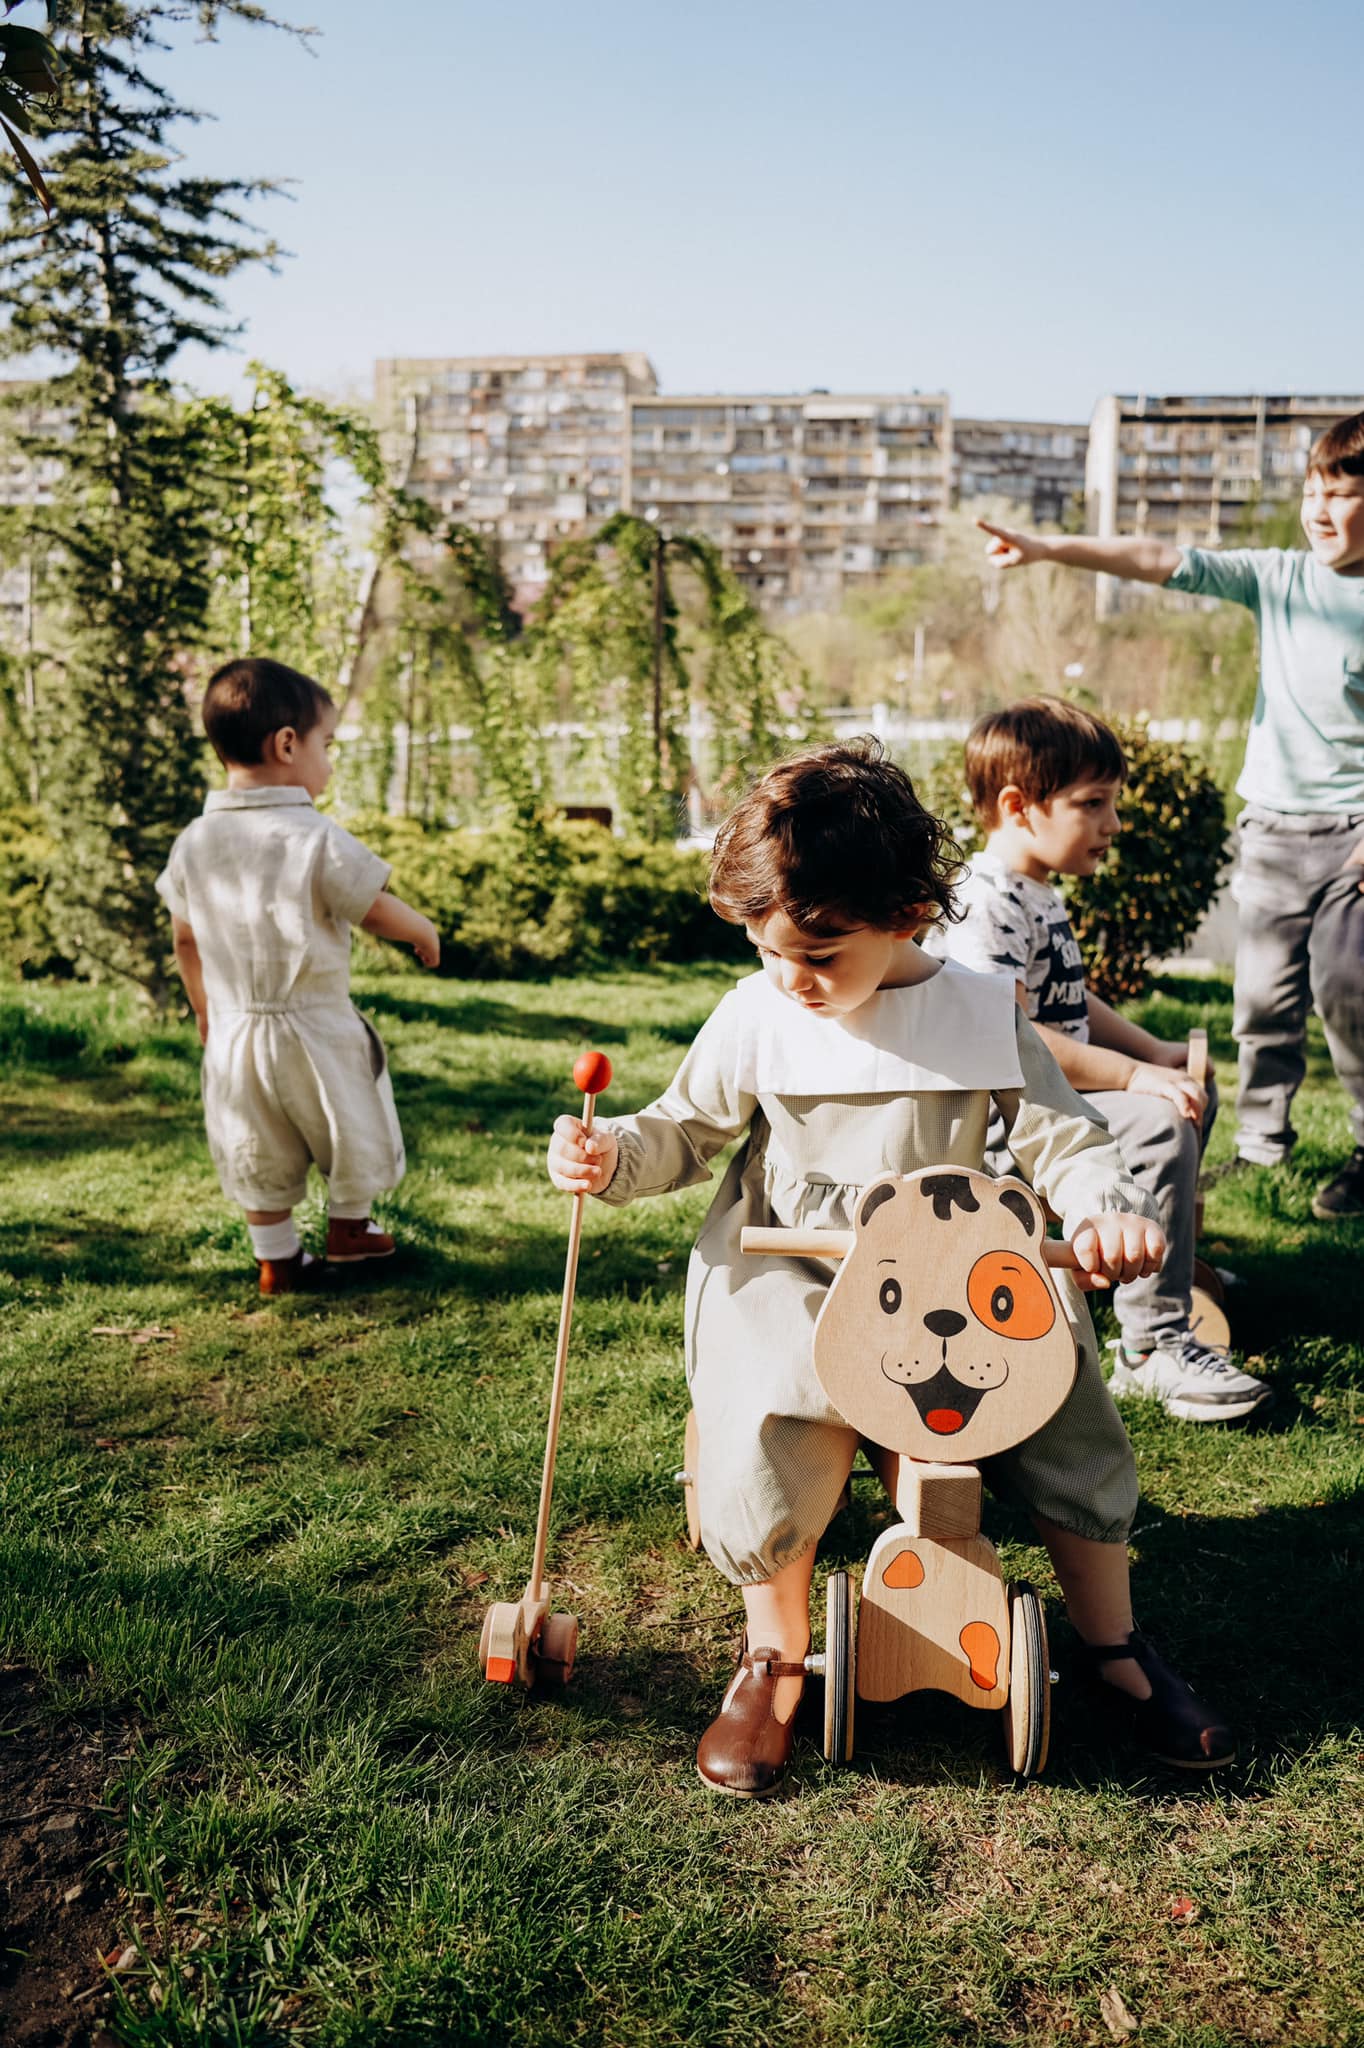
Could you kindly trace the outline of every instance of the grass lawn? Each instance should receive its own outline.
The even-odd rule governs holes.
[[[475,1655],[485,1605],[518,1595],[529,1567],[568,1208],[540,1171],[549,1120],[574,1102],[568,1068],[585,1043],[606,1048],[619,1076],[604,1107],[633,1108],[659,1089],[729,977],[720,969],[509,986],[376,977],[360,988],[391,1049],[411,1168],[382,1213],[403,1241],[403,1265],[334,1296],[259,1303],[243,1228],[219,1196],[202,1141],[192,1032],[144,1025],[120,998],[33,988],[0,994],[0,1099],[5,1165],[0,1223],[0,1871],[12,1898],[0,1979],[0,2041],[203,2044],[894,2044],[1139,2043],[1139,2048],[1364,2042],[1360,1573],[1364,1534],[1364,1227],[1315,1224],[1311,1188],[1349,1146],[1343,1102],[1315,1043],[1295,1166],[1217,1185],[1208,1198],[1209,1236],[1246,1280],[1237,1329],[1279,1397],[1267,1427],[1223,1434],[1140,1411],[1132,1421],[1145,1494],[1134,1546],[1138,1613],[1175,1659],[1229,1706],[1244,1735],[1241,1763],[1210,1786],[1150,1774],[1111,1745],[1076,1694],[1047,1560],[1021,1521],[987,1511],[1009,1570],[1048,1594],[1057,1669],[1051,1767],[1023,1792],[1006,1782],[996,1719],[926,1698],[860,1716],[854,1767],[823,1765],[814,1708],[787,1794],[759,1806],[706,1795],[692,1753],[734,1661],[738,1597],[680,1541],[681,1311],[686,1252],[708,1192],[588,1213],[549,1563],[556,1599],[583,1619],[582,1664],[566,1695],[543,1700],[484,1686]],[[1167,982],[1143,1014],[1165,1036],[1205,1020],[1228,1078],[1229,991],[1222,983]],[[884,1512],[868,1480],[825,1540],[823,1561],[860,1567]]]

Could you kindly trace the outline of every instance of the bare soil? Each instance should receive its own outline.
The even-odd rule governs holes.
[[[54,1718],[45,1682],[29,1669],[0,1665],[0,2041],[8,2048],[114,2048],[105,2017],[112,2003],[105,1966],[116,1962],[124,1946],[117,1928],[127,1918],[120,1880],[124,1831],[121,1816],[105,1799],[108,1782],[133,1749],[133,1729],[119,1720],[79,1721]]]

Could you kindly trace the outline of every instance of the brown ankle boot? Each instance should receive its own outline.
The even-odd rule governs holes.
[[[697,1770],[704,1783],[714,1791],[738,1797],[763,1797],[775,1791],[783,1781],[791,1753],[795,1714],[785,1723],[776,1719],[773,1709],[776,1681],[784,1677],[805,1677],[805,1664],[781,1662],[775,1649],[761,1649],[743,1654],[720,1712],[702,1736],[697,1753]]]
[[[325,1256],[330,1263],[349,1263],[391,1257],[395,1250],[395,1240],[380,1230],[370,1219],[332,1218],[329,1222]]]
[[[259,1276],[259,1291],[262,1296],[270,1297],[293,1293],[306,1285],[309,1270],[319,1263],[304,1250],[300,1250],[286,1259],[257,1261]]]

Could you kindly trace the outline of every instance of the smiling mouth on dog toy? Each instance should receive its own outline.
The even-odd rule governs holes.
[[[887,1368],[883,1358],[881,1369],[883,1376],[902,1389],[913,1401],[926,1427],[937,1435],[950,1435],[959,1432],[971,1419],[988,1388],[972,1388],[963,1385],[944,1363],[928,1380],[910,1384]]]

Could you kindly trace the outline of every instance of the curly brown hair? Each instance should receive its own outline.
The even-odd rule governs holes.
[[[950,829],[921,805],[908,775],[887,757],[879,740],[866,736],[805,751],[771,768],[730,813],[715,838],[708,897],[717,914],[730,923],[762,922],[778,911],[811,936],[824,936],[859,925],[887,931],[909,930],[930,920],[955,917],[951,883],[962,867]]]

